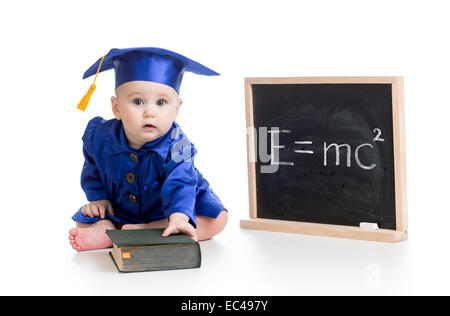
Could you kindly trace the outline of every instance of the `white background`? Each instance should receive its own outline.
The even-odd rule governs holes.
[[[42,1],[0,2],[1,161],[0,294],[45,294],[250,295],[377,294],[449,294],[450,267],[449,242],[450,209],[448,201],[449,157],[448,137],[450,52],[448,34],[450,23],[446,1],[171,1],[76,1]],[[239,219],[248,218],[248,207],[244,87],[244,77],[269,76],[385,76],[402,75],[405,80],[409,237],[407,242],[391,244],[245,230],[239,229]],[[114,78],[112,71],[99,74],[95,91],[85,113],[75,107],[93,80],[81,80],[83,72],[111,48],[154,46],[170,49],[192,58],[221,73],[221,77],[203,77],[186,73],[181,89],[184,103],[177,121],[199,150],[196,164],[230,211],[229,223],[225,231],[214,239],[202,243],[203,262],[201,269],[130,274],[118,274],[105,250],[77,253],[68,245],[68,231],[73,225],[70,216],[86,201],[79,184],[80,171],[83,162],[81,137],[88,120],[97,115],[112,119],[109,97],[113,94]]]

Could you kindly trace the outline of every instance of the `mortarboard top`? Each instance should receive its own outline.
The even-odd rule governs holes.
[[[94,84],[92,84],[88,92],[77,107],[84,111],[92,93],[95,88],[95,83],[98,73],[111,69],[115,69],[115,88],[126,82],[133,81],[148,81],[155,82],[167,85],[173,88],[179,93],[182,79],[185,71],[208,76],[219,75],[218,73],[182,55],[165,49],[153,47],[139,47],[135,48],[119,49],[116,48],[112,49],[104,56],[96,61],[83,75],[83,80],[95,74]]]

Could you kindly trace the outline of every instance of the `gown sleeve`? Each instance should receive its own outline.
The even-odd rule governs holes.
[[[183,213],[189,217],[189,221],[196,229],[196,217],[194,208],[196,200],[197,187],[198,183],[198,176],[195,169],[193,160],[197,150],[194,148],[193,144],[189,143],[188,146],[182,146],[183,150],[190,151],[190,156],[180,159],[181,156],[174,154],[179,148],[172,148],[168,161],[166,162],[165,173],[165,180],[162,185],[161,192],[161,196],[164,214],[167,218],[172,214],[178,212]]]
[[[108,199],[108,196],[103,184],[100,174],[92,154],[93,150],[93,141],[95,130],[97,126],[102,119],[101,117],[96,117],[90,121],[87,126],[85,132],[83,136],[83,154],[85,159],[82,170],[81,177],[81,185],[87,197],[88,201],[93,201],[105,199]]]

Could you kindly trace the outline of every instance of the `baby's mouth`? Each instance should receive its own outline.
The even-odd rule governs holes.
[[[150,124],[146,124],[142,127],[146,129],[151,129],[156,128],[154,125]]]

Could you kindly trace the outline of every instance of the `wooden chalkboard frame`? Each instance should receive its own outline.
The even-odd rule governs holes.
[[[398,76],[394,77],[269,77],[245,78],[246,127],[249,132],[254,127],[253,116],[253,105],[252,84],[259,84],[372,84],[392,84],[392,110],[394,153],[395,203],[396,209],[396,230],[387,229],[367,230],[358,227],[278,220],[274,219],[258,218],[257,213],[256,178],[256,164],[253,156],[255,152],[255,139],[253,133],[248,133],[247,142],[248,174],[249,206],[249,219],[239,221],[241,228],[248,229],[295,233],[354,239],[384,242],[396,242],[406,240],[408,235],[407,220],[406,173],[405,140],[404,98],[403,77]]]

